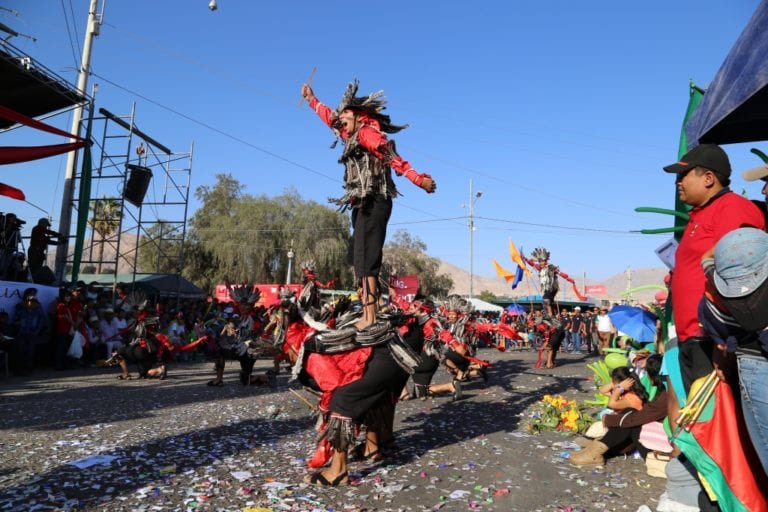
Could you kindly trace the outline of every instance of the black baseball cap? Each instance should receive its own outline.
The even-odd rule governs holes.
[[[717,145],[711,144],[703,144],[696,147],[684,155],[681,160],[673,164],[668,165],[663,168],[666,172],[671,173],[678,174],[686,172],[696,167],[702,167],[717,173],[722,176],[726,177],[730,177],[731,173],[731,166],[727,155],[724,150]]]

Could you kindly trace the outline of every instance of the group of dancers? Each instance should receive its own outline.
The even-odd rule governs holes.
[[[384,133],[395,133],[406,127],[394,125],[384,112],[386,104],[381,92],[357,97],[358,83],[354,80],[347,88],[336,111],[319,102],[308,83],[300,90],[308,105],[345,145],[340,161],[344,166],[344,196],[330,201],[352,214],[352,262],[361,297],[356,306],[348,297],[333,304],[320,303],[320,287],[311,262],[301,264],[306,286],[297,298],[286,289],[275,306],[261,315],[251,308],[258,298],[248,286],[230,287],[230,295],[236,300],[237,310],[228,318],[212,321],[207,336],[179,348],[169,344],[166,336],[153,331],[151,319],[146,314],[136,323],[134,341],[115,356],[127,379],[127,362],[136,361],[143,376],[165,378],[166,370],[162,364],[154,368],[148,362],[164,350],[189,350],[206,340],[214,351],[216,376],[207,385],[222,386],[225,361],[234,359],[240,363],[240,380],[243,385],[266,383],[251,374],[257,357],[271,357],[275,364],[267,382],[273,382],[283,360],[291,366],[292,378],[318,396],[318,445],[307,465],[318,470],[306,476],[306,483],[325,486],[349,484],[348,458],[381,459],[394,447],[393,419],[398,401],[447,394],[455,400],[462,398],[463,383],[476,377],[486,382],[489,363],[475,357],[470,338],[496,329],[504,337],[520,338],[514,328],[506,323],[477,325],[471,319],[471,303],[454,295],[438,307],[427,296],[403,297],[390,290],[388,303],[382,300],[380,279],[386,230],[394,197],[398,195],[392,176],[392,170],[428,193],[436,192],[436,182],[430,175],[416,172],[399,154]],[[450,373],[449,383],[432,384],[433,377],[441,365]],[[406,385],[410,377],[414,386]]]
[[[243,286],[230,286],[230,295],[235,301],[229,316],[207,321],[207,335],[185,345],[173,345],[165,334],[158,332],[156,319],[140,306],[136,321],[129,327],[133,340],[113,354],[112,361],[121,368],[120,379],[130,379],[129,364],[136,364],[140,377],[165,379],[167,355],[196,348],[203,343],[213,350],[215,376],[207,385],[222,386],[225,361],[236,361],[240,364],[239,380],[244,385],[273,384],[281,364],[287,363],[292,369],[291,378],[318,397],[316,408],[319,417],[317,450],[308,463],[311,468],[323,468],[307,477],[308,483],[333,486],[349,483],[347,463],[349,456],[361,460],[381,460],[394,446],[393,421],[398,400],[424,399],[445,393],[455,400],[462,398],[462,384],[474,378],[486,381],[489,362],[473,357],[470,339],[473,323],[470,303],[454,295],[439,307],[425,297],[417,296],[409,300],[390,289],[389,303],[377,305],[377,321],[362,330],[355,326],[364,314],[362,305],[345,297],[333,303],[321,303],[318,284],[310,264],[302,264],[306,283],[298,298],[286,288],[281,293],[279,303],[268,309],[265,318],[252,306],[258,299],[258,290]],[[254,364],[259,358],[271,360],[274,366],[265,375],[253,375]],[[432,381],[441,364],[451,377],[447,383],[433,385]],[[358,435],[365,440],[357,444]]]

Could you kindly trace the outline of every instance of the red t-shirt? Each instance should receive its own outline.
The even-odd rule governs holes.
[[[706,281],[701,265],[701,256],[717,243],[727,232],[747,226],[765,230],[765,219],[759,209],[749,200],[726,189],[703,206],[693,208],[690,213],[690,219],[685,228],[675,255],[675,267],[672,275],[671,290],[675,327],[679,341],[684,341],[688,338],[701,334],[697,315],[698,305],[703,295]]]
[[[56,306],[57,321],[56,322],[57,330],[57,334],[60,335],[68,334],[70,330],[73,326],[73,322],[69,319],[72,319],[70,309],[68,304],[64,302],[58,302]]]

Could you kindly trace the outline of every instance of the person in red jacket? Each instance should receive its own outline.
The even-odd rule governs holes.
[[[352,212],[353,238],[352,256],[355,274],[362,288],[363,318],[355,325],[360,330],[377,323],[378,291],[378,279],[382,263],[382,252],[392,208],[392,200],[398,193],[391,175],[392,168],[399,176],[404,176],[417,186],[429,193],[435,192],[436,183],[430,175],[418,172],[397,153],[394,142],[387,139],[385,133],[396,133],[406,127],[392,124],[389,116],[383,113],[386,103],[380,92],[360,97],[356,96],[359,82],[355,79],[347,88],[339,106],[335,111],[322,103],[316,98],[311,87],[305,83],[302,87],[301,94],[324,123],[331,128],[344,144],[344,150],[339,161],[345,166],[344,181],[345,194],[341,198],[328,200],[344,210],[350,208]]]

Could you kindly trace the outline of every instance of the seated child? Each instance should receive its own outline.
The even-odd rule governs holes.
[[[600,388],[600,392],[610,397],[606,407],[617,412],[631,408],[639,411],[648,400],[648,395],[639,378],[636,373],[627,367],[617,367],[611,373],[612,382],[604,385]]]

